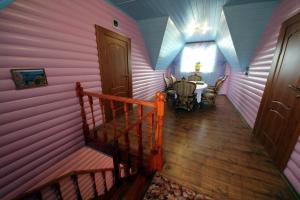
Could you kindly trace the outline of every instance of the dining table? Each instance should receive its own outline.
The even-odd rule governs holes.
[[[201,97],[203,92],[207,89],[208,85],[208,84],[203,81],[190,81],[188,82],[192,82],[196,84],[195,94],[196,93],[197,93],[197,97],[195,98],[197,98],[197,102],[200,103],[201,103]]]

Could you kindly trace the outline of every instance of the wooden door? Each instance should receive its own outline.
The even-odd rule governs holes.
[[[108,94],[118,96],[128,97],[132,97],[132,79],[130,62],[131,52],[131,40],[121,35],[96,25],[96,34],[98,53],[100,69],[101,80],[102,88],[102,94]],[[112,114],[109,102],[105,102],[105,112],[106,120],[108,121],[112,119]],[[123,105],[116,104],[116,107],[120,107]],[[117,109],[122,112],[123,109]]]
[[[300,60],[300,13],[285,22],[282,27],[279,38],[276,53],[273,61],[273,65],[270,73],[256,122],[254,132],[262,141],[266,149],[277,165],[282,170],[284,169],[297,141],[300,131]]]

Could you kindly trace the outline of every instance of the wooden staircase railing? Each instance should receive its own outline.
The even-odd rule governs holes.
[[[66,180],[71,181],[72,187],[75,195],[74,199],[82,200],[83,198],[81,193],[82,189],[78,181],[78,177],[89,175],[91,182],[90,188],[94,192],[89,199],[104,199],[109,197],[107,185],[106,172],[108,172],[112,175],[114,187],[118,187],[122,182],[121,181],[133,174],[133,166],[131,157],[134,151],[133,146],[137,145],[137,165],[136,169],[148,172],[153,172],[162,169],[163,163],[163,134],[165,94],[161,92],[156,92],[155,101],[147,101],[123,97],[102,94],[100,93],[85,91],[79,82],[76,82],[76,89],[79,100],[81,111],[83,132],[86,143],[100,151],[112,155],[114,167],[105,169],[78,170],[54,177],[50,180],[37,186],[18,197],[16,199],[37,200],[48,199],[47,195],[43,194],[44,189],[51,189],[51,194],[55,196],[54,198],[58,200],[64,199],[63,192],[66,192],[65,185],[61,185],[61,181]],[[99,178],[99,173],[102,177],[104,190],[104,194],[99,195],[95,175]],[[105,114],[108,107],[111,109],[111,120],[106,120],[109,118]],[[149,150],[149,156],[145,160],[145,149]],[[99,130],[102,130],[103,136],[101,140],[99,136]],[[137,140],[131,138],[134,134]],[[108,139],[112,136],[112,142]],[[124,172],[121,179],[121,171]],[[145,127],[147,129],[145,134],[144,132]],[[123,156],[119,156],[121,151]],[[144,168],[146,162],[147,169]]]
[[[69,178],[73,185],[73,190],[75,191],[76,197],[74,197],[74,199],[81,200],[83,199],[81,192],[81,188],[78,182],[78,177],[81,175],[89,175],[91,179],[93,193],[93,197],[90,199],[98,199],[102,196],[105,197],[105,196],[108,192],[107,185],[106,172],[111,172],[113,175],[113,168],[109,168],[105,169],[87,170],[74,171],[64,174],[49,181],[44,184],[41,185],[30,191],[28,191],[15,199],[22,200],[39,200],[48,199],[47,195],[44,196],[42,193],[42,190],[47,188],[51,188],[55,196],[55,199],[60,200],[64,199],[63,197],[62,190],[63,186],[61,186],[61,181],[64,179]],[[97,185],[95,175],[101,174],[104,188],[104,194],[98,194]],[[115,184],[115,177],[113,177],[114,182]]]
[[[130,173],[130,155],[133,150],[132,147],[134,141],[131,141],[130,136],[134,133],[137,138],[137,157],[138,169],[142,168],[145,162],[144,157],[144,151],[146,147],[143,144],[143,136],[145,137],[143,125],[147,123],[148,141],[147,148],[149,148],[150,155],[147,161],[147,170],[154,171],[162,169],[163,161],[163,136],[164,110],[165,94],[161,92],[156,92],[155,101],[147,101],[117,96],[108,95],[89,91],[85,91],[79,82],[76,82],[76,89],[81,109],[82,124],[85,140],[87,144],[92,143],[99,148],[109,142],[107,138],[111,135],[113,135],[113,144],[116,149],[115,152],[118,152],[121,139],[123,147],[122,151],[127,155],[124,163],[122,163],[125,168],[125,175]],[[110,107],[111,119],[107,120],[110,116],[106,116],[107,110]],[[114,157],[114,161],[119,161],[118,157]],[[99,135],[99,131],[102,127],[103,132]],[[119,167],[119,162],[114,164]],[[151,111],[144,112],[148,109]],[[99,137],[102,137],[101,142]],[[135,114],[134,111],[138,111]],[[109,129],[105,127],[111,127]]]

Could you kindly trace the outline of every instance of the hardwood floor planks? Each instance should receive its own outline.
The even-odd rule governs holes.
[[[166,106],[166,112],[164,132],[164,156],[165,162],[162,174],[176,181],[212,197],[216,199],[234,199],[238,200],[245,199],[292,199],[287,186],[281,177],[280,173],[273,163],[261,144],[251,135],[251,130],[229,101],[225,96],[218,96],[215,108],[207,106],[193,112],[175,111],[171,104]]]

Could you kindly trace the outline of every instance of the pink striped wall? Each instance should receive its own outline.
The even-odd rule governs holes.
[[[120,20],[120,28],[115,31],[131,38],[132,46],[133,97],[147,99],[153,97],[155,91],[163,89],[162,75],[163,71],[153,71],[151,67],[142,37],[136,22],[129,17],[102,0],[91,0],[87,1],[77,0],[18,0],[0,12],[0,114],[0,198],[19,187],[25,182],[32,179],[39,173],[84,145],[82,137],[80,111],[75,92],[75,81],[82,81],[85,88],[101,91],[94,25],[97,24],[112,30],[112,21],[114,17]],[[46,70],[49,86],[41,88],[21,90],[15,90],[10,75],[10,68],[42,68]]]
[[[229,89],[227,94],[229,98],[244,117],[250,126],[253,128],[257,114],[269,72],[274,54],[282,22],[299,12],[300,12],[300,0],[281,0],[278,6],[274,9],[263,35],[263,36],[252,57],[250,64],[249,76],[247,77],[241,72],[232,72],[230,80]],[[299,139],[291,159],[285,171],[286,175],[298,191],[300,193],[300,175],[299,171],[300,163],[300,142]]]

